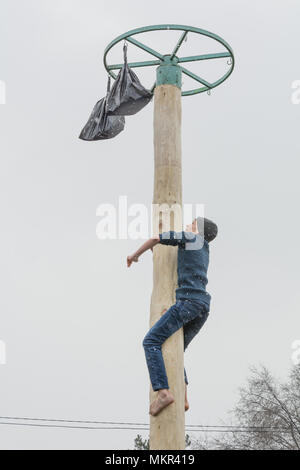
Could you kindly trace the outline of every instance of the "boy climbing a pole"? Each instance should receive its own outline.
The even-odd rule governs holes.
[[[183,327],[184,337],[184,351],[203,326],[209,316],[211,296],[206,291],[209,257],[209,244],[217,235],[218,230],[215,223],[206,218],[198,217],[191,224],[186,226],[186,230],[178,232],[172,231],[164,232],[149,239],[133,254],[127,257],[127,267],[131,266],[133,262],[138,262],[139,257],[146,251],[159,243],[165,245],[178,246],[177,264],[178,284],[176,291],[176,303],[167,310],[148,332],[143,341],[144,350],[151,383],[153,390],[158,392],[156,398],[150,406],[150,414],[155,417],[166,407],[175,401],[170,390],[162,352],[162,344],[176,331]],[[185,401],[185,411],[189,408],[187,397],[187,388],[188,382],[186,372],[184,368],[184,378],[186,386]]]

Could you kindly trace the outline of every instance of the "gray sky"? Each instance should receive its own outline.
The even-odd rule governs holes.
[[[124,240],[100,241],[96,236],[96,209],[102,203],[117,204],[119,196],[127,195],[129,203],[151,204],[153,187],[153,101],[137,115],[127,118],[125,131],[113,140],[93,143],[82,142],[77,138],[95,103],[106,93],[107,74],[102,63],[103,51],[111,40],[130,29],[154,24],[175,23],[194,26],[212,31],[225,39],[235,51],[236,67],[230,79],[211,93],[182,98],[183,122],[182,134],[184,203],[205,203],[206,216],[218,222],[219,236],[211,246],[208,290],[212,296],[211,314],[203,330],[186,351],[185,362],[189,379],[190,410],[186,416],[186,424],[220,424],[220,419],[228,422],[227,412],[235,403],[239,386],[245,383],[250,365],[266,364],[279,378],[285,378],[291,366],[292,342],[300,338],[298,277],[300,228],[299,217],[299,129],[300,107],[291,103],[292,82],[299,79],[299,0],[229,1],[222,0],[181,2],[176,1],[152,2],[147,9],[141,1],[57,0],[2,0],[0,10],[0,80],[6,81],[7,103],[0,106],[1,196],[1,257],[0,340],[6,341],[8,365],[0,366],[0,415],[111,421],[148,422],[149,379],[141,342],[149,326],[149,308],[152,285],[152,256],[149,252],[129,271],[125,259],[142,241]],[[131,449],[136,431],[93,431],[17,428],[0,425],[0,445],[2,449]],[[148,44],[167,54],[178,35],[149,36]],[[186,55],[205,52],[207,45],[190,38],[182,47]],[[155,81],[155,68],[137,72],[146,88]],[[129,44],[128,59],[150,58]],[[111,61],[122,60],[120,44]],[[189,69],[200,73],[202,65],[193,64]],[[183,90],[191,83],[184,78]]]

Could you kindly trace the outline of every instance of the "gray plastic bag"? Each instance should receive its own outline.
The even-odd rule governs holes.
[[[124,64],[117,77],[112,87],[107,103],[107,111],[108,115],[121,115],[125,116],[129,115],[133,115],[140,111],[144,107],[152,100],[153,94],[142,86],[137,76],[128,65],[127,60],[127,46],[125,43],[123,48],[124,56]]]
[[[87,141],[95,141],[109,139],[114,137],[124,130],[125,122],[125,118],[121,116],[108,116],[106,109],[108,96],[109,98],[111,78],[108,78],[107,95],[103,98],[97,102],[87,123],[81,132],[79,139]]]

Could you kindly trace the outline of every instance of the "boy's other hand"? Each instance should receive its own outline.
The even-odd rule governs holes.
[[[127,266],[130,267],[133,262],[138,262],[138,256],[130,255],[127,258]]]

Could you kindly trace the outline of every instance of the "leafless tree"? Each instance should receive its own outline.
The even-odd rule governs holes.
[[[279,383],[265,367],[251,368],[251,374],[245,387],[240,389],[240,397],[237,405],[232,412],[233,420],[230,427],[217,437],[193,442],[192,449],[243,450],[300,450],[300,364],[293,367],[286,383]]]

